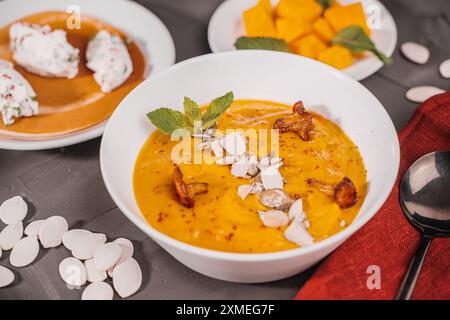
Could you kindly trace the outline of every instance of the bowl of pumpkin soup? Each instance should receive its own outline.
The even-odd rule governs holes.
[[[248,50],[201,56],[178,64],[139,85],[121,104],[113,114],[103,137],[100,154],[102,174],[107,188],[115,202],[127,217],[180,262],[200,273],[222,280],[253,283],[271,281],[291,276],[308,268],[326,256],[367,222],[379,209],[389,194],[397,174],[399,159],[399,146],[394,126],[380,102],[364,87],[339,71],[318,62],[278,52],[265,52]]]

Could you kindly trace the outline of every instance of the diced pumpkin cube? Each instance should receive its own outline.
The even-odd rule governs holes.
[[[277,37],[283,39],[288,43],[292,42],[294,40],[307,34],[312,32],[312,25],[310,21],[304,20],[284,18],[279,18],[275,21],[277,33]]]
[[[318,37],[322,40],[327,43],[331,42],[331,41],[335,35],[335,33],[331,27],[327,20],[321,17],[316,20],[313,24],[313,30]]]
[[[262,7],[271,15],[273,14],[273,8],[271,2],[271,0],[259,0],[258,5]]]
[[[330,6],[331,7],[340,7],[342,6],[340,2],[337,0],[333,0]]]
[[[257,5],[243,12],[243,18],[246,35],[250,37],[276,37],[276,33],[274,21],[272,16],[262,4],[258,3]]]
[[[301,38],[290,44],[290,48],[294,53],[311,58],[316,59],[319,53],[327,49],[327,45],[322,41],[314,34],[310,34],[302,38]]]
[[[294,19],[307,20],[311,21],[317,18],[322,14],[323,8],[317,1],[313,0],[280,0],[276,7],[275,11],[277,16],[283,18],[289,18]]]
[[[319,53],[318,60],[325,63],[338,69],[343,69],[348,67],[352,65],[353,58],[350,50],[344,47],[338,45],[334,45]]]
[[[366,18],[363,8],[361,3],[356,3],[345,6],[338,6],[332,7],[325,11],[324,16],[336,33],[349,26],[354,25],[360,26],[368,36],[371,32],[367,25]]]

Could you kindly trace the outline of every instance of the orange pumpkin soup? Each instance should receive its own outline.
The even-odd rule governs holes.
[[[231,175],[229,166],[221,166],[214,164],[180,164],[186,183],[208,183],[208,192],[196,196],[194,207],[188,208],[180,204],[172,180],[172,174],[175,167],[171,159],[172,148],[179,142],[171,141],[171,137],[156,129],[144,145],[136,161],[133,181],[135,197],[142,213],[150,225],[159,231],[173,238],[195,246],[221,251],[243,253],[259,253],[280,251],[298,248],[296,244],[287,240],[283,234],[286,227],[271,228],[264,225],[258,215],[258,210],[269,210],[259,202],[256,195],[250,194],[244,201],[235,191],[249,180]],[[308,231],[315,241],[320,241],[338,232],[353,221],[360,209],[366,194],[367,185],[365,167],[357,147],[353,143],[337,125],[314,112],[313,117],[314,129],[311,133],[311,141],[303,141],[296,133],[290,132],[279,135],[279,153],[285,164],[279,169],[286,182],[283,189],[291,195],[302,198],[305,213],[310,225]],[[274,102],[250,100],[235,100],[218,122],[218,128],[223,131],[229,129],[272,128],[278,118],[292,113],[292,107]],[[332,184],[338,183],[346,176],[352,180],[357,191],[357,203],[346,209],[341,208],[332,197],[309,185],[307,181],[312,178]]]
[[[46,78],[30,73],[15,63],[14,67],[30,82],[36,93],[40,106],[39,115],[28,118],[19,118],[13,125],[5,126],[0,120],[0,135],[8,137],[21,138],[46,137],[69,133],[95,125],[107,119],[126,95],[140,83],[144,80],[146,69],[146,61],[143,53],[134,41],[129,44],[128,48],[133,64],[134,71],[124,84],[110,93],[103,93],[93,77],[93,72],[87,68],[85,54],[87,45],[91,37],[101,30],[106,30],[113,34],[119,35],[124,41],[128,37],[121,31],[94,18],[83,15],[81,19],[81,28],[69,30],[66,25],[66,21],[69,15],[63,12],[43,12],[15,21],[44,25],[48,25],[53,29],[62,29],[66,31],[69,43],[80,50],[79,74],[73,79],[53,78]],[[0,58],[14,62],[9,42],[9,25],[0,29]]]

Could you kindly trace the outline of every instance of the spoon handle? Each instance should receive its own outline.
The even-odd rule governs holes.
[[[396,300],[409,300],[412,294],[424,260],[426,253],[433,238],[427,236],[423,236],[416,251],[415,255],[410,264],[396,297]]]

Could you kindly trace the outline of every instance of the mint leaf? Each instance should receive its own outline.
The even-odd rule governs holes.
[[[185,128],[187,120],[184,114],[178,111],[167,108],[160,108],[150,112],[146,115],[152,123],[163,132],[166,134],[171,134],[178,129]]]
[[[241,50],[249,49],[266,50],[289,52],[288,46],[284,40],[280,39],[265,37],[241,37],[236,40],[235,45],[236,49]]]
[[[228,93],[221,97],[214,99],[208,107],[207,111],[205,113],[202,118],[202,129],[207,129],[214,125],[218,120],[219,118],[226,110],[232,103],[234,99],[234,96],[232,92],[228,92]]]
[[[377,49],[375,45],[360,26],[354,25],[347,27],[338,32],[332,40],[333,44],[345,46],[350,50],[355,53],[366,51],[370,51],[374,53],[384,64],[390,64],[393,60],[392,58],[388,57],[382,53]]]
[[[187,119],[192,126],[193,126],[196,121],[201,121],[201,112],[198,104],[194,101],[187,97],[185,97],[184,100],[184,112]]]
[[[322,4],[323,10],[323,11],[327,10],[331,5],[333,1],[334,0],[316,0],[316,2],[318,2],[321,6]]]

